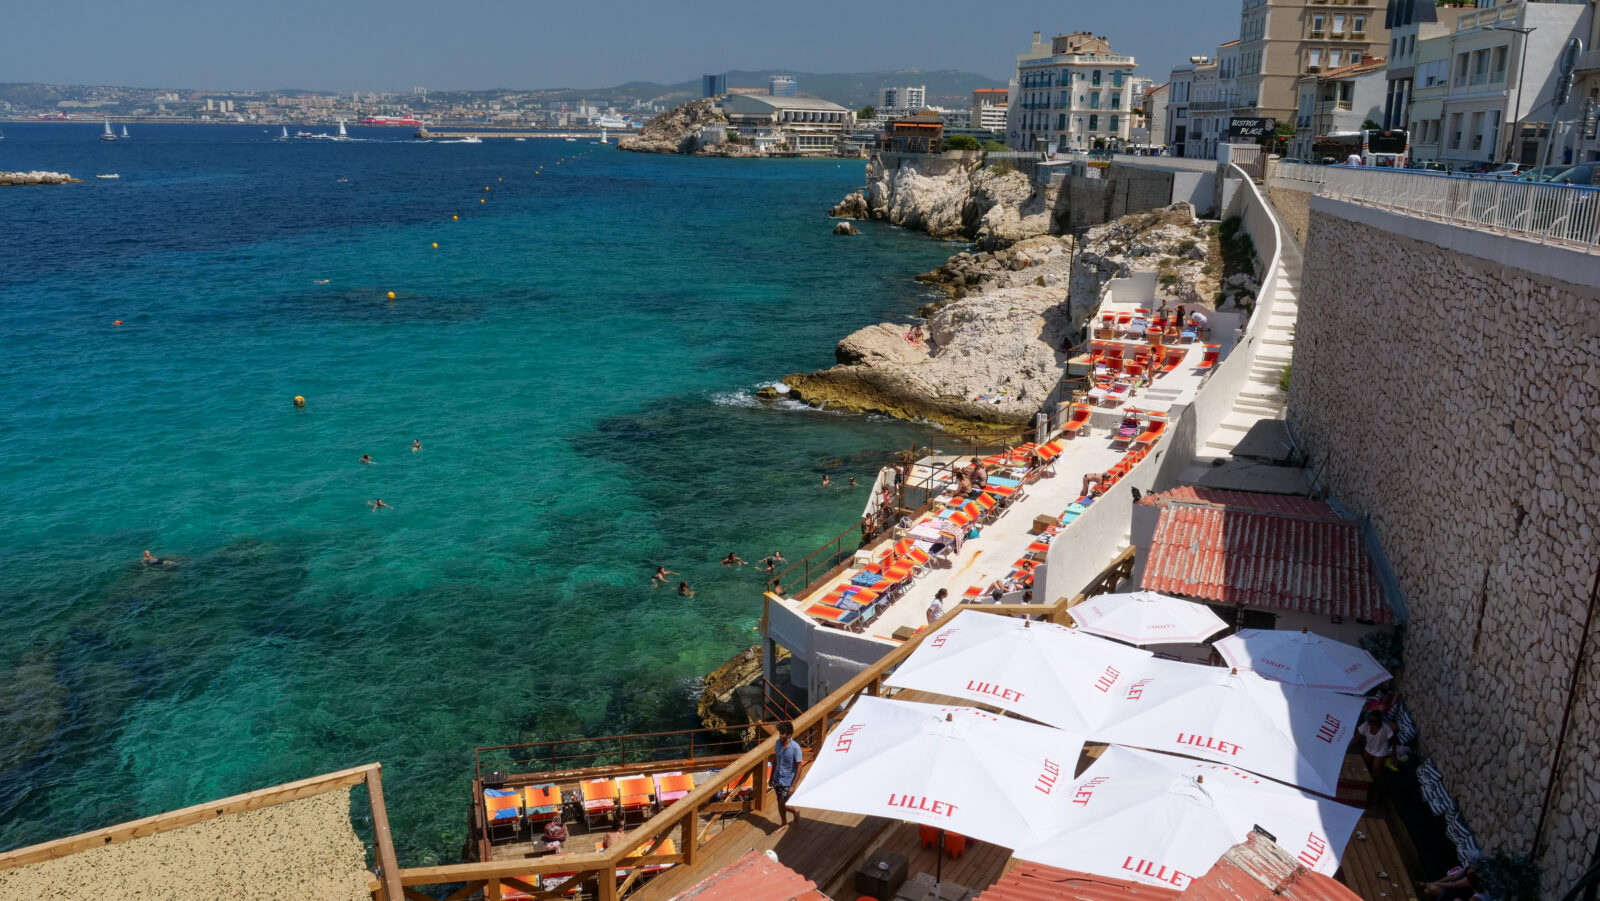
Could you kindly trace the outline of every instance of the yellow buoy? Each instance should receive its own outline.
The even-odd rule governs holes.
[[[293,399],[294,406],[299,407],[304,407],[306,404],[306,399],[302,396],[297,395]]]
[[[501,177],[496,179],[498,180],[496,181],[503,182],[503,177]]]
[[[387,294],[387,298],[391,300],[395,300],[396,296],[395,292],[389,291]]]
[[[485,186],[484,191],[490,191],[490,187],[489,186]]]
[[[457,221],[459,220],[459,216],[457,215],[453,215],[452,218],[453,221]]]
[[[486,203],[486,199],[480,198],[480,203]]]
[[[439,245],[438,244],[437,242],[433,242],[431,246],[432,246],[433,249],[437,249]]]

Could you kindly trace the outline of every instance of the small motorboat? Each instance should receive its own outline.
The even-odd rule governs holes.
[[[97,179],[112,180],[119,179],[120,175],[116,173],[112,173],[108,174],[100,174],[96,176]]]

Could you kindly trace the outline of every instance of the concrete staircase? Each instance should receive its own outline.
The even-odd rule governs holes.
[[[1215,432],[1206,439],[1200,452],[1213,458],[1226,457],[1253,426],[1262,419],[1283,419],[1288,398],[1279,388],[1279,376],[1290,363],[1303,265],[1303,252],[1289,239],[1283,248],[1281,277],[1276,285],[1272,308],[1248,382],[1238,395],[1232,409]]]

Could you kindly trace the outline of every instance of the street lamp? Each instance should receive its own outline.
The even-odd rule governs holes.
[[[1515,123],[1515,129],[1511,138],[1511,147],[1521,138],[1522,124],[1521,101],[1527,55],[1527,37],[1537,27],[1522,27],[1499,25],[1484,26],[1485,30],[1516,32],[1523,36],[1523,44],[1519,49],[1520,61],[1516,105],[1517,117]],[[1506,161],[1509,161],[1510,155],[1509,149],[1506,155]]]

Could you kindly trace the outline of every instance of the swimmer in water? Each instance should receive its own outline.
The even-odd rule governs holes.
[[[372,465],[374,461],[372,459],[369,454],[363,454],[359,461],[362,464],[368,465]]]
[[[411,450],[413,453],[418,452],[423,449],[420,440],[414,439],[411,446]]]
[[[163,558],[159,558],[152,555],[151,551],[144,549],[141,561],[141,565],[150,566],[168,565],[171,562]]]
[[[737,556],[735,552],[729,552],[731,553],[721,560],[721,566],[732,568],[738,566],[746,565],[746,562]]]
[[[821,487],[832,487],[830,476],[826,474],[824,474],[821,481]]]
[[[314,281],[315,284],[322,285],[329,284],[331,280],[325,279],[319,279]]]
[[[853,476],[849,478],[848,483],[848,487],[854,488],[859,486],[855,478]]]
[[[394,508],[390,505],[387,504],[380,498],[370,503],[369,506],[374,513],[381,509],[385,508],[393,510]]]
[[[689,586],[686,581],[680,581],[677,592],[680,596],[688,597],[692,597],[696,594]]]
[[[652,582],[664,584],[669,581],[667,577],[673,574],[681,574],[674,571],[669,571],[663,566],[659,566],[652,578]]]

